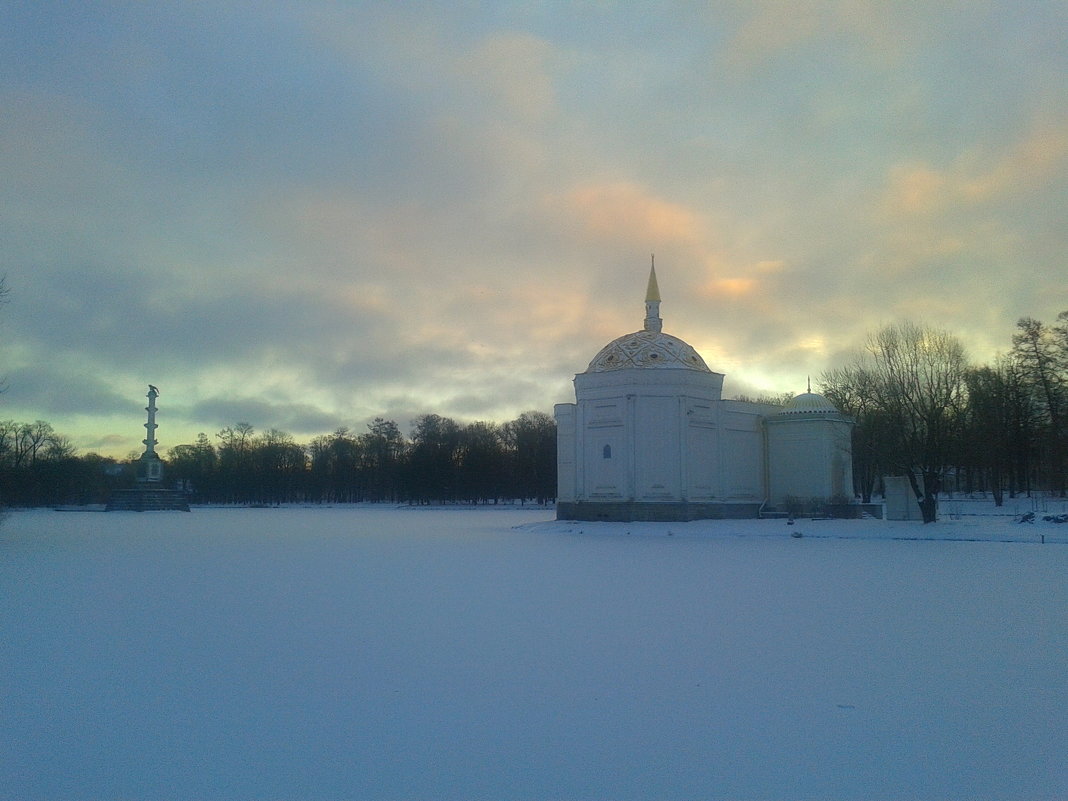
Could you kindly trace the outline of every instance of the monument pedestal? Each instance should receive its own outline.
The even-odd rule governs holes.
[[[106,507],[106,511],[135,511],[139,512],[148,511],[190,511],[185,493],[176,490],[164,489],[157,486],[142,486],[137,488],[112,491]]]

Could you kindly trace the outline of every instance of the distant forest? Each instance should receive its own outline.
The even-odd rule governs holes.
[[[853,433],[854,489],[864,502],[881,493],[881,476],[908,475],[926,520],[933,520],[939,492],[990,493],[1000,505],[1004,497],[1043,491],[1065,496],[1068,482],[1068,313],[1063,311],[1052,325],[1029,317],[1019,320],[1009,350],[990,365],[974,366],[967,361],[962,343],[948,332],[904,322],[873,332],[851,362],[822,374],[817,388],[856,423]],[[165,485],[186,488],[193,503],[269,504],[295,502],[490,503],[508,500],[552,501],[556,486],[556,426],[550,415],[530,411],[507,423],[462,423],[431,413],[413,420],[410,437],[404,437],[395,421],[377,418],[361,433],[342,428],[303,444],[277,428],[258,431],[245,421],[167,450]],[[103,503],[112,490],[134,485],[134,460],[119,461],[94,454],[81,455],[46,422],[23,423],[0,420],[0,504],[14,506]]]
[[[479,422],[464,424],[432,413],[413,420],[411,438],[404,437],[395,421],[377,418],[361,434],[342,428],[301,445],[291,435],[273,428],[259,433],[247,421],[226,427],[212,439],[202,432],[195,443],[177,445],[166,451],[164,486],[186,489],[193,503],[242,504],[388,502],[393,503],[494,503],[507,500],[545,502],[556,497],[556,426],[549,414],[528,412],[505,424]],[[46,422],[22,423],[0,420],[0,504],[21,507],[104,503],[113,490],[135,486],[136,458],[120,461],[92,453],[82,456]]]

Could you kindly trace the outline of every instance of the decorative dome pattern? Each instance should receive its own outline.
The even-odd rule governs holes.
[[[590,363],[586,372],[591,373],[631,368],[654,369],[688,369],[703,372],[712,372],[692,346],[674,336],[655,331],[641,330],[618,338],[604,347]]]
[[[795,397],[788,402],[780,414],[784,415],[814,413],[838,413],[838,409],[826,398],[816,393],[806,392]]]

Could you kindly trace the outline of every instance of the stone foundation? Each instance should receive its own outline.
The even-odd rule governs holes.
[[[140,488],[117,490],[111,494],[106,507],[106,511],[190,511],[186,495],[180,491],[158,488]]]
[[[754,519],[759,516],[760,503],[704,503],[670,502],[656,503],[640,502],[568,502],[557,502],[557,520],[566,520],[618,522],[681,522],[705,519]]]

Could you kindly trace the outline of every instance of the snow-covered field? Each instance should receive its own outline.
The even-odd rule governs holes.
[[[1068,526],[1040,521],[1018,524],[965,501],[937,524],[800,520],[639,524],[558,524],[547,509],[403,510],[376,508],[195,509],[192,513],[13,512],[0,527],[0,795],[5,799],[1050,799],[1068,796]]]

